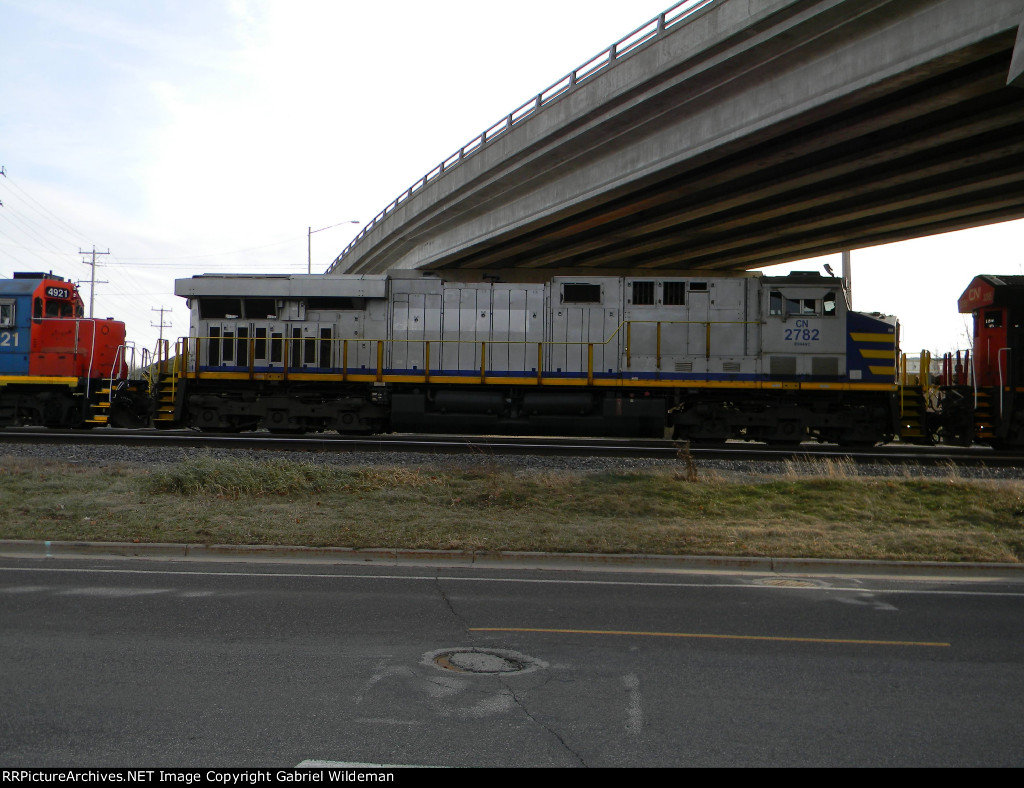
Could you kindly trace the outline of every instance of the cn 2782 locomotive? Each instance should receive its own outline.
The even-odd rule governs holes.
[[[108,423],[116,390],[127,385],[128,366],[125,357],[125,325],[117,320],[84,318],[83,303],[75,284],[53,274],[35,273],[15,273],[11,279],[0,280],[0,426],[37,425],[58,428],[86,427]]]
[[[717,441],[734,438],[791,444],[808,438],[850,444],[884,442],[898,431],[897,324],[893,318],[849,310],[840,279],[807,272],[782,277],[681,275],[556,277],[545,283],[448,281],[430,273],[411,271],[376,276],[206,275],[176,281],[175,294],[189,298],[192,335],[179,346],[175,371],[160,382],[161,422],[218,431],[265,427],[275,432],[337,431],[366,433],[392,430],[664,436],[667,427],[680,439]]]

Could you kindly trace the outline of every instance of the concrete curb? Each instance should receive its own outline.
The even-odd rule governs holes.
[[[379,548],[359,549],[334,547],[201,545],[196,544],[12,540],[0,540],[0,558],[90,558],[238,562],[291,562],[309,564],[406,566],[410,565],[491,569],[512,568],[531,568],[548,570],[670,573],[677,572],[747,572],[759,574],[901,576],[996,580],[1024,580],[1024,564],[989,563],[960,563],[741,557],[593,554],[562,554],[535,552],[510,552],[415,550]]]

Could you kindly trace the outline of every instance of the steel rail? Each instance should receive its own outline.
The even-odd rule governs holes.
[[[639,439],[404,435],[353,436],[326,434],[295,436],[276,436],[263,433],[242,435],[194,432],[190,430],[123,430],[109,429],[89,432],[32,428],[0,429],[0,443],[181,448],[221,448],[247,450],[341,453],[361,451],[386,451],[431,454],[576,456],[670,460],[684,460],[688,454],[695,460],[731,460],[739,462],[847,459],[857,464],[919,465],[928,466],[951,464],[961,466],[1024,467],[1024,452],[1000,451],[980,446],[961,448],[896,445],[854,449],[825,444],[802,444],[791,447],[770,446],[730,442],[718,445],[691,445],[671,440]]]

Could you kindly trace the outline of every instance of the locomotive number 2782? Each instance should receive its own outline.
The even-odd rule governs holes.
[[[0,347],[18,347],[19,343],[19,336],[17,332],[2,331],[0,334]]]

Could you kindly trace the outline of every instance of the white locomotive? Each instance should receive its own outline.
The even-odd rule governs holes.
[[[348,432],[404,431],[632,435],[662,437],[668,428],[680,439],[718,441],[733,438],[791,443],[810,438],[850,444],[888,441],[898,430],[898,330],[895,318],[849,311],[841,280],[808,272],[786,276],[679,274],[556,277],[545,283],[450,280],[431,272],[405,271],[376,276],[270,275],[205,275],[176,281],[175,293],[190,300],[192,335],[178,347],[178,374],[166,376],[174,388],[163,391],[165,422],[221,431],[266,428],[279,433],[333,430]]]

